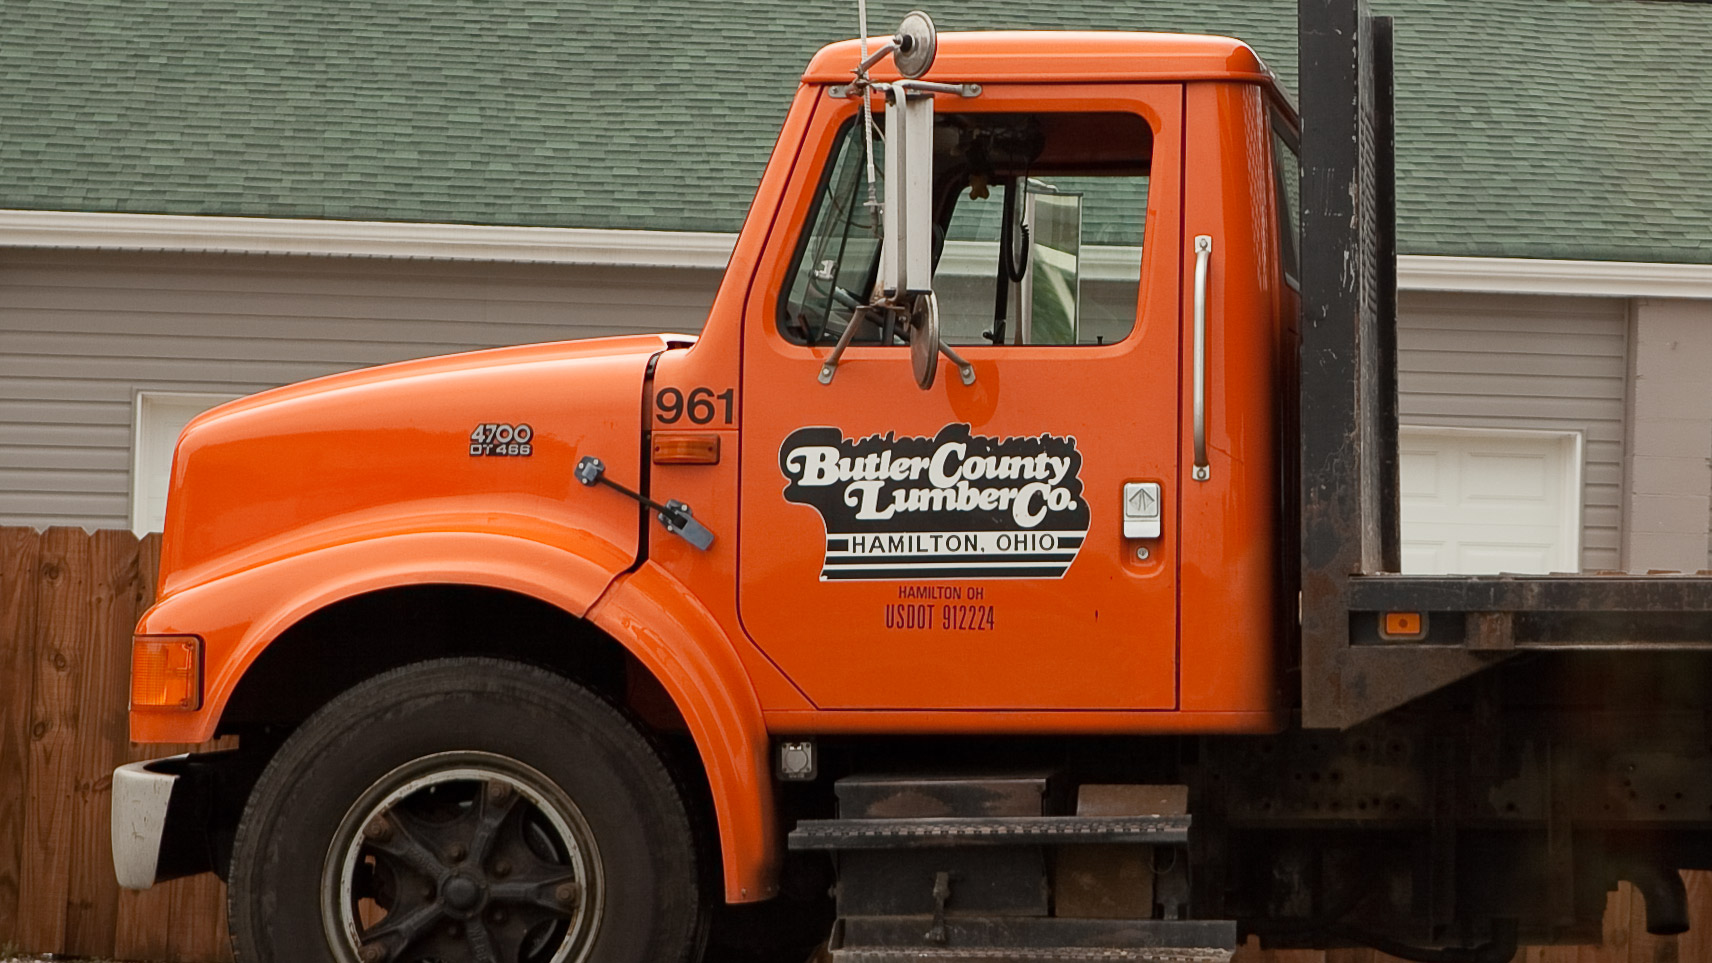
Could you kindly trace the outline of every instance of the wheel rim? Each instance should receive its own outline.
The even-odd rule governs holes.
[[[533,768],[499,755],[467,751],[435,754],[403,765],[375,782],[348,811],[334,835],[324,863],[321,888],[324,926],[330,947],[343,963],[578,963],[588,957],[601,914],[603,888],[598,848],[578,807],[557,785]]]

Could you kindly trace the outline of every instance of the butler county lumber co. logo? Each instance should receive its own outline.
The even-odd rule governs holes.
[[[972,434],[969,424],[951,424],[931,438],[876,435],[853,441],[833,427],[802,427],[788,436],[780,448],[780,468],[789,481],[783,494],[787,501],[813,506],[821,515],[827,531],[822,580],[891,580],[913,578],[1060,578],[1074,561],[1087,534],[1090,517],[1079,476],[1082,459],[1074,438],[1048,435],[1003,439]]]

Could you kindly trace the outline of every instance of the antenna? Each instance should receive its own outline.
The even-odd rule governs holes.
[[[869,210],[876,210],[880,203],[875,187],[876,177],[873,148],[873,124],[871,103],[867,94],[872,85],[867,72],[889,54],[900,73],[910,79],[918,79],[930,69],[937,52],[936,29],[930,17],[923,11],[912,11],[905,16],[893,37],[870,54],[868,46],[868,34],[866,0],[858,0],[858,19],[859,61],[854,71],[856,91],[861,98],[865,171]]]

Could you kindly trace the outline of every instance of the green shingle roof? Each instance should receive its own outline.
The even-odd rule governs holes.
[[[854,34],[855,0],[732,0],[716,4],[686,0],[291,0],[9,0],[0,7],[0,208],[732,231],[739,225],[802,66],[820,44]],[[1635,0],[1384,0],[1375,7],[1398,18],[1401,248],[1407,253],[1712,263],[1712,5]],[[993,27],[1129,28],[1227,33],[1248,40],[1293,84],[1295,0],[986,0],[931,5],[942,30]],[[887,28],[912,4],[875,0],[869,12],[875,33]]]

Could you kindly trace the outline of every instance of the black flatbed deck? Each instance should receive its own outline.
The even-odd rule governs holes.
[[[1399,522],[1392,28],[1388,18],[1368,16],[1366,0],[1299,0],[1302,136],[1300,275],[1302,313],[1293,393],[1297,396],[1294,440],[1279,455],[1297,466],[1298,544],[1283,549],[1301,560],[1281,587],[1284,600],[1300,594],[1301,707],[1304,726],[1347,728],[1490,667],[1519,651],[1587,650],[1651,652],[1712,649],[1712,573],[1453,576],[1401,575]],[[1420,612],[1425,630],[1412,638],[1388,637],[1380,630],[1387,612]]]

